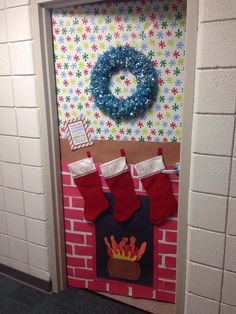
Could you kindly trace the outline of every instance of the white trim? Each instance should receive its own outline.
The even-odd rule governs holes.
[[[118,175],[127,171],[128,169],[128,167],[126,161],[126,157],[120,157],[116,159],[103,164],[100,167],[102,175],[106,178],[110,178]]]
[[[64,227],[62,201],[62,190],[60,176],[60,158],[59,143],[57,127],[57,119],[55,89],[55,84],[52,43],[51,38],[51,18],[50,9],[96,2],[101,2],[104,0],[32,0],[31,4],[34,24],[32,22],[34,44],[35,48],[35,62],[38,86],[38,93],[40,101],[40,108],[42,113],[41,120],[41,128],[45,133],[43,138],[45,145],[44,150],[46,158],[45,167],[46,180],[48,200],[50,252],[50,270],[51,274],[53,291],[56,292],[66,287],[66,273],[64,239]],[[176,307],[176,314],[184,313],[185,305],[186,252],[187,244],[187,224],[188,202],[191,139],[192,119],[194,88],[194,80],[196,64],[196,53],[198,13],[198,1],[186,0],[187,4],[186,51],[184,95],[183,118],[183,135],[181,145],[181,167],[179,199],[178,248],[177,268]]]
[[[164,165],[162,156],[157,156],[155,157],[154,157],[139,163],[135,165],[134,166],[137,172],[139,177],[142,178],[147,177],[159,172],[164,169],[165,169],[165,165]]]
[[[84,176],[90,173],[92,173],[96,171],[96,167],[92,157],[89,157],[75,162],[68,165],[68,167],[74,178]]]
[[[61,167],[60,152],[58,130],[56,100],[55,83],[52,40],[51,39],[52,34],[51,29],[51,13],[49,9],[39,4],[37,0],[32,0],[31,6],[32,16],[32,30],[34,45],[34,61],[36,73],[37,90],[40,112],[40,128],[42,132],[42,137],[43,151],[45,160],[46,194],[48,217],[49,249],[49,269],[52,282],[52,289],[55,293],[65,288],[67,284],[66,279],[65,247],[64,228],[62,192],[61,177]]]
[[[181,168],[179,180],[178,225],[177,259],[176,298],[176,314],[185,313],[186,281],[186,273],[187,269],[186,265],[187,255],[188,209],[189,205],[188,203],[190,180],[191,144],[192,134],[192,124],[193,116],[194,96],[196,61],[198,22],[198,14],[199,0],[194,1],[190,0],[187,0],[187,10],[186,31],[185,46],[186,54],[185,58],[184,91],[184,102],[182,116],[182,134],[180,158],[180,164]]]

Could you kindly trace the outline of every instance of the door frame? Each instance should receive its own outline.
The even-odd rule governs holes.
[[[57,119],[57,107],[52,105],[56,103],[55,80],[53,58],[53,54],[51,22],[51,11],[52,9],[98,2],[103,2],[103,0],[73,0],[69,1],[59,0],[32,0],[32,25],[35,63],[37,82],[44,155],[45,157],[45,175],[47,194],[48,222],[49,226],[49,252],[50,270],[52,282],[52,288],[55,293],[66,288],[66,271],[65,256],[63,210],[60,159],[59,141]],[[179,192],[178,235],[177,276],[176,299],[176,314],[184,313],[185,295],[186,265],[188,210],[189,182],[191,151],[192,119],[193,113],[196,61],[198,18],[198,4],[199,0],[186,0],[187,4],[186,39],[185,48],[186,52],[185,67],[184,90],[184,104],[182,114],[182,134],[180,161],[181,165]]]

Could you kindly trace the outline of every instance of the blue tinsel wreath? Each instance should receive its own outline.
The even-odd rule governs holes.
[[[117,121],[134,118],[145,112],[148,107],[152,104],[156,97],[157,91],[157,73],[152,63],[145,55],[131,47],[123,46],[113,47],[101,55],[99,57],[91,73],[91,92],[97,107],[113,119]],[[137,80],[137,85],[136,92],[132,95],[123,100],[119,99],[112,94],[110,90],[110,81],[113,74],[119,70],[127,70],[133,74]]]

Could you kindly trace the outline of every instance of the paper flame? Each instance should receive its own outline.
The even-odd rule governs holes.
[[[107,237],[104,237],[104,241],[107,247],[107,251],[109,256],[113,258],[118,259],[132,261],[139,261],[142,257],[145,252],[147,246],[147,242],[143,242],[140,247],[135,247],[136,240],[137,239],[133,236],[130,237],[130,241],[127,237],[123,237],[121,241],[118,244],[116,241],[114,235],[110,235],[110,243]],[[128,243],[129,240],[129,245]]]

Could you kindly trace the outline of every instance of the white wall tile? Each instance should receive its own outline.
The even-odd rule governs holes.
[[[18,107],[37,107],[37,101],[36,82],[36,78],[33,76],[20,76],[18,77],[13,77],[13,86],[15,102],[15,106]]]
[[[48,236],[47,229],[48,231],[48,226],[47,222],[40,221],[32,219],[27,218],[26,220],[27,234],[27,239],[28,241],[39,245],[46,246],[48,245]]]
[[[236,300],[235,296],[236,286],[236,273],[225,271],[224,274],[223,286],[222,293],[222,302],[231,305],[236,306]]]
[[[203,230],[199,229],[189,228],[189,241],[188,258],[192,261],[204,264],[215,267],[222,267],[223,265],[224,253],[225,235],[218,233]]]
[[[236,130],[235,128],[234,142],[233,156],[236,157]]]
[[[24,196],[23,191],[16,190],[12,189],[5,188],[4,190],[5,204],[6,211],[20,215],[24,215]]]
[[[235,59],[236,51],[236,39],[235,34],[236,24],[236,20],[231,20],[229,21],[224,21],[208,23],[204,23],[199,25],[199,32],[197,50],[197,56],[198,54],[197,63],[197,68],[211,67],[215,67],[236,66],[236,57]]]
[[[228,190],[229,176],[230,162],[230,158],[226,157],[207,156],[197,155],[193,155],[191,169],[192,169],[190,183],[192,189],[199,192],[203,192],[223,195],[227,195]]]
[[[24,5],[30,4],[30,0],[6,0],[6,7],[8,8],[10,7],[14,7]]]
[[[38,193],[44,193],[44,170],[42,167],[22,166],[22,170],[23,184],[24,190],[29,192]]]
[[[24,192],[25,213],[25,215],[28,217],[37,219],[42,220],[47,220],[47,216],[46,199],[46,195],[38,194],[34,194],[26,192]]]
[[[49,272],[44,271],[34,267],[30,266],[30,274],[35,277],[39,278],[45,281],[50,281],[50,276]]]
[[[28,264],[28,249],[27,242],[14,238],[9,237],[9,243],[10,253],[10,257],[18,261],[23,263]]]
[[[43,247],[36,245],[30,243],[28,247],[29,251],[29,262],[30,266],[32,266],[43,270],[48,271],[49,263],[48,248]]]
[[[22,189],[22,179],[21,166],[20,164],[2,163],[2,173],[4,186],[6,187],[18,189]]]
[[[32,42],[25,41],[25,42],[10,43],[10,51],[11,63],[12,71],[13,75],[16,75],[35,74],[34,62],[33,53],[33,49]]]
[[[5,210],[4,198],[3,189],[4,188],[0,187],[0,210]]]
[[[0,186],[3,186],[2,171],[2,164],[0,161]],[[1,201],[0,203],[1,205]],[[1,189],[1,188],[0,187],[0,189]]]
[[[230,306],[225,304],[221,304],[221,309],[220,314],[236,314],[236,307]]]
[[[11,267],[25,273],[29,273],[29,267],[28,265],[17,261],[12,259],[11,262]]]
[[[0,211],[0,233],[7,234],[7,226],[6,215],[5,211]]]
[[[222,271],[218,269],[189,262],[188,264],[187,277],[187,291],[196,294],[200,296],[209,298],[214,300],[219,301],[221,292]]]
[[[12,261],[11,263],[12,260],[10,258],[3,256],[0,255],[0,263],[7,266],[12,267]]]
[[[5,135],[17,135],[17,126],[16,122],[15,109],[13,108],[1,108],[0,106],[0,134]]]
[[[222,3],[222,0],[200,0],[199,5],[199,19],[201,22],[204,21],[221,20],[226,19],[235,18],[236,14],[236,4],[235,0],[224,0]]]
[[[225,231],[226,209],[227,202],[227,198],[219,196],[203,194],[202,193],[190,192],[189,199],[189,224],[195,227],[207,229],[214,231],[223,232]]]
[[[218,313],[219,307],[219,303],[215,301],[207,299],[191,294],[187,294],[186,297],[186,305],[185,314],[214,314]]]
[[[42,166],[43,162],[42,161],[42,149],[41,140],[39,139],[24,138],[20,138],[20,148],[21,162],[26,165],[29,165]]]
[[[23,216],[19,216],[14,214],[7,213],[7,219],[8,233],[10,236],[25,240],[26,240],[26,232],[25,219]]]
[[[202,113],[235,113],[235,105],[236,95],[232,92],[235,88],[236,84],[236,69],[220,69],[218,70],[198,70],[196,74],[195,93],[195,111]]]
[[[193,134],[192,151],[194,152],[208,154],[223,155],[230,156],[232,150],[234,127],[234,116],[212,115],[201,115],[197,114],[199,115],[194,115],[193,124]]]
[[[8,236],[6,235],[0,234],[0,254],[8,257],[10,256],[9,247]]]
[[[226,246],[225,261],[225,269],[231,271],[236,272],[236,237],[234,236],[227,236]]]
[[[0,106],[9,107],[13,107],[14,105],[13,90],[12,85],[12,81],[10,77],[0,77],[0,91],[1,95],[0,100]]]
[[[11,68],[10,63],[9,52],[8,45],[6,44],[0,44],[0,75],[11,75]]]
[[[7,36],[7,32],[6,19],[6,15],[5,11],[0,11],[0,31],[1,29],[0,36],[0,43],[3,43],[8,41]]]
[[[236,197],[236,158],[233,158],[232,165],[231,177],[230,186],[230,195],[234,197]]]
[[[16,109],[17,119],[18,128],[18,132],[20,136],[33,137],[39,138],[40,136],[40,130],[39,113],[39,109],[26,109],[20,108],[22,109],[17,108],[19,109]]]
[[[4,9],[5,7],[5,0],[0,0],[0,9]]]
[[[22,6],[24,7],[20,7],[12,8],[7,10],[7,23],[8,35],[8,39],[10,42],[15,41],[24,40],[28,40],[32,38],[31,29],[30,6]]]
[[[231,235],[235,235],[236,237],[236,198],[230,198],[229,201],[228,218],[227,229],[227,233]]]
[[[9,136],[0,136],[0,149],[1,147],[0,154],[0,159],[3,161],[19,163],[20,161],[19,145],[19,141],[18,138]]]

